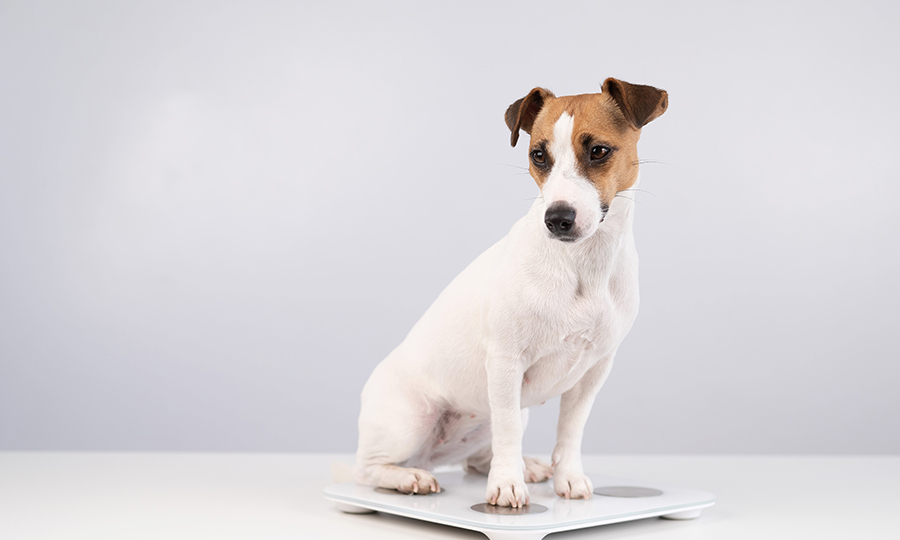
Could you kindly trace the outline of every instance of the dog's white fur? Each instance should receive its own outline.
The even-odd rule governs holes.
[[[556,493],[567,498],[589,498],[594,488],[582,469],[580,452],[583,430],[595,396],[610,371],[616,351],[634,321],[638,308],[638,260],[633,237],[633,201],[616,196],[606,207],[592,182],[580,172],[572,142],[573,117],[564,111],[555,122],[548,150],[555,162],[531,210],[513,226],[509,234],[483,253],[449,284],[397,348],[377,366],[363,390],[356,475],[357,482],[417,493],[438,491],[438,483],[428,470],[436,465],[463,461],[470,471],[489,472],[486,499],[495,505],[520,506],[529,503],[525,481],[540,481],[552,476]],[[553,468],[522,455],[521,444],[528,408],[562,394]],[[545,224],[546,208],[560,200],[577,210],[574,230],[580,235],[576,242],[562,242],[549,233]]]

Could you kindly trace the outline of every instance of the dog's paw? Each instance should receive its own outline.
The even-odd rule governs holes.
[[[436,478],[430,472],[419,469],[405,469],[403,475],[399,480],[396,490],[406,494],[415,494],[424,495],[440,492],[440,487]]]
[[[559,496],[568,499],[590,499],[593,493],[593,488],[591,480],[581,472],[556,470],[553,477],[555,493]]]
[[[518,508],[529,504],[529,498],[528,491],[521,472],[517,475],[513,472],[502,473],[496,469],[492,469],[488,478],[486,497],[487,502],[493,505],[512,507]]]
[[[525,467],[525,471],[524,475],[526,483],[536,483],[545,481],[553,476],[553,471],[550,465],[536,458],[527,457],[524,457]]]

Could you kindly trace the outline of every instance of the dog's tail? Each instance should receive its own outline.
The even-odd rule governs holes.
[[[337,461],[332,463],[330,469],[333,480],[336,483],[345,483],[354,481],[354,466],[345,462],[341,462]]]

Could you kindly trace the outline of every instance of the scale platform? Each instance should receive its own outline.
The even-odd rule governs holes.
[[[614,477],[590,474],[595,495],[589,500],[568,500],[558,497],[553,490],[552,480],[541,483],[529,484],[530,504],[521,510],[485,504],[486,476],[466,473],[460,470],[434,473],[442,489],[440,493],[425,495],[406,495],[395,491],[348,483],[332,485],[324,489],[325,498],[335,502],[340,510],[350,513],[362,513],[376,511],[482,532],[491,540],[538,540],[551,533],[654,517],[673,519],[692,519],[698,517],[703,509],[715,504],[715,496],[708,492]]]

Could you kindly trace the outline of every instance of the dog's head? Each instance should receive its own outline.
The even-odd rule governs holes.
[[[506,113],[506,122],[512,133],[511,144],[516,146],[520,128],[531,136],[529,153],[530,173],[540,188],[544,204],[545,225],[551,237],[568,242],[576,242],[592,235],[603,220],[616,194],[633,186],[638,174],[637,142],[642,127],[665,112],[668,103],[667,92],[650,86],[636,85],[610,78],[602,84],[602,93],[557,97],[551,91],[536,87],[526,96],[510,105]]]

